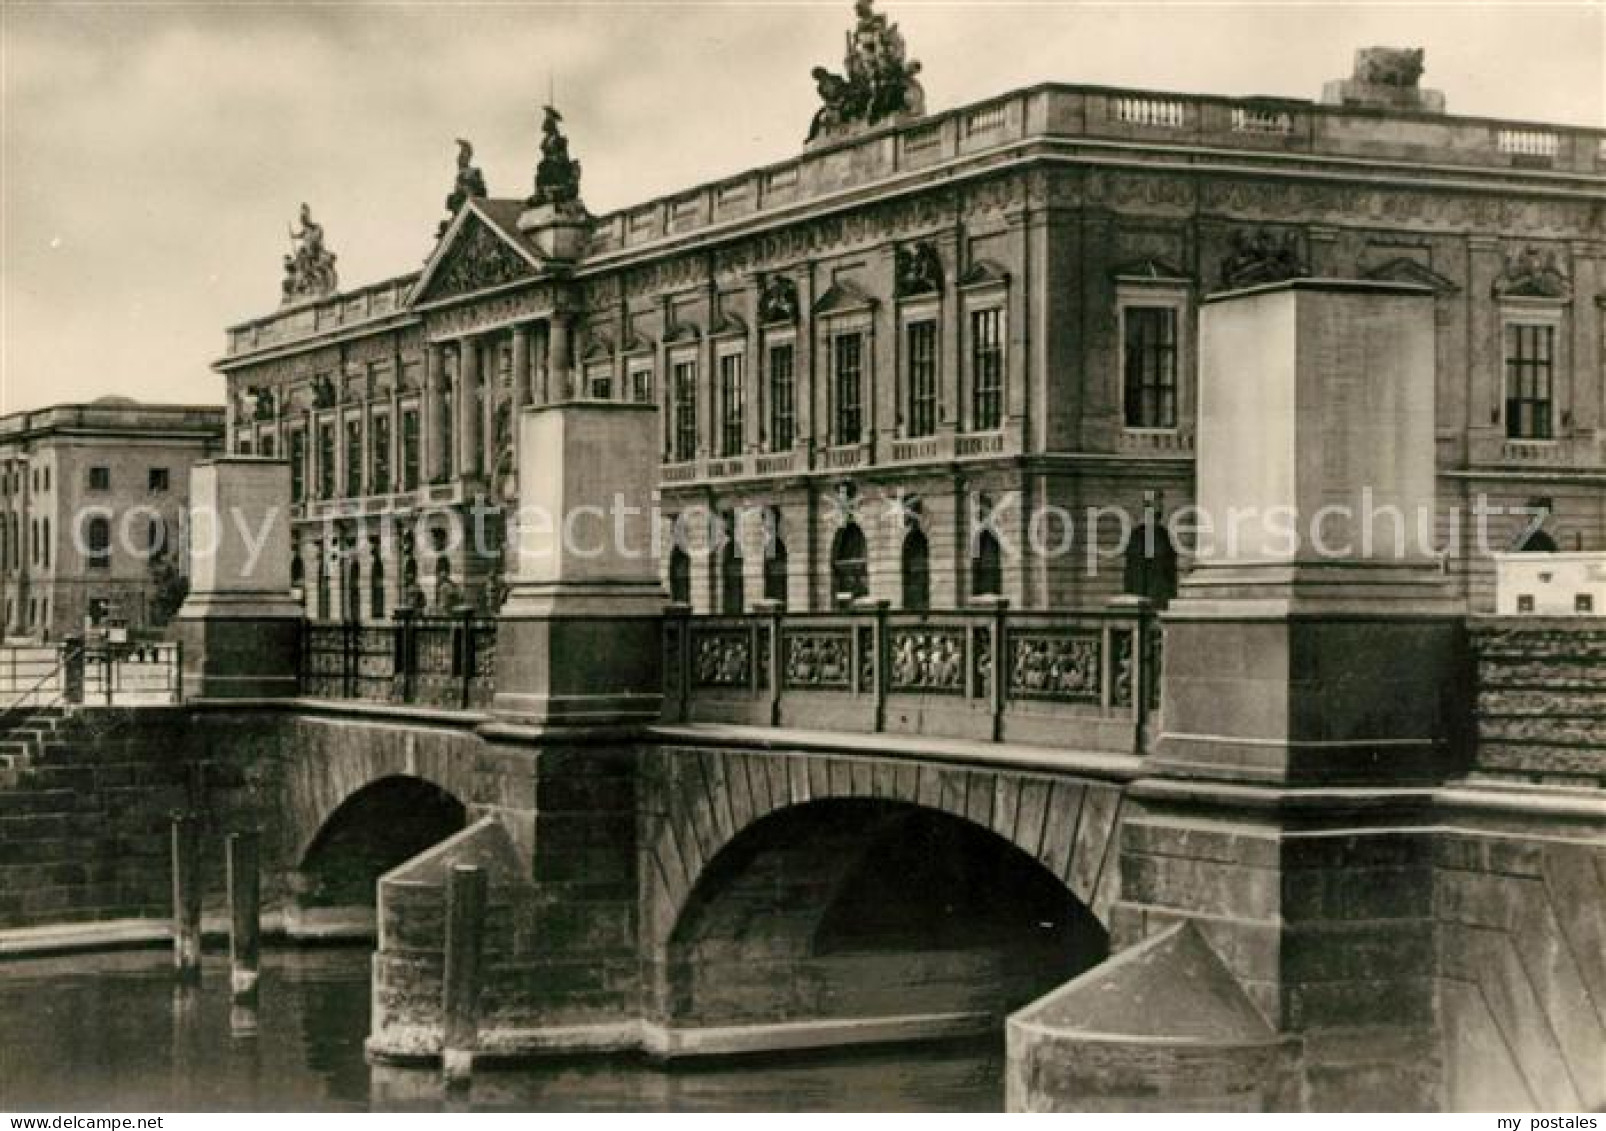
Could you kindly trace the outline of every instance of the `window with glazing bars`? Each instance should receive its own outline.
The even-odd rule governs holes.
[[[362,442],[362,430],[360,421],[353,419],[345,422],[345,493],[348,498],[363,495],[362,482],[363,461]]]
[[[1551,325],[1509,322],[1506,327],[1506,435],[1515,439],[1549,439],[1553,437],[1553,367],[1555,327]]]
[[[862,439],[863,347],[863,335],[859,333],[842,333],[833,339],[834,444],[858,444]]]
[[[769,446],[771,451],[787,451],[793,447],[795,440],[795,356],[793,343],[772,344],[768,353],[769,401],[770,419]]]
[[[908,435],[912,437],[930,436],[935,432],[937,420],[937,378],[938,368],[936,323],[933,319],[908,323],[906,330],[906,346],[908,385]]]
[[[720,399],[720,453],[723,458],[740,455],[744,447],[744,356],[740,353],[729,353],[719,357]]]
[[[1003,412],[1003,370],[1002,311],[999,307],[971,312],[970,322],[972,389],[972,429],[980,431],[996,429],[1001,425]]]
[[[1124,419],[1127,428],[1172,429],[1177,425],[1177,377],[1176,310],[1171,307],[1131,306],[1123,310],[1124,375]]]
[[[306,478],[305,460],[306,456],[306,435],[300,429],[290,432],[288,441],[292,502],[301,502],[305,496]]]
[[[376,494],[390,491],[391,462],[390,458],[391,424],[388,414],[374,417],[372,424],[372,479],[371,490]]]
[[[695,459],[698,439],[697,432],[697,365],[693,359],[674,363],[672,369],[673,387],[673,436],[672,459],[677,462],[685,462]]]
[[[336,456],[335,435],[333,425],[328,422],[319,426],[318,457],[318,475],[319,493],[321,498],[332,498],[335,493],[335,472]]]
[[[653,385],[653,370],[651,365],[638,365],[632,367],[629,372],[631,397],[636,403],[650,403],[654,400]]]
[[[401,419],[402,473],[402,489],[413,490],[419,485],[420,472],[419,423],[419,412],[415,409],[408,409],[403,411]]]

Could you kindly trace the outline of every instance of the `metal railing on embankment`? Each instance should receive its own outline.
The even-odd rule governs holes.
[[[0,728],[20,714],[65,705],[141,706],[177,703],[181,698],[182,646],[172,641],[132,642],[70,638],[56,645],[8,645],[0,649]]]

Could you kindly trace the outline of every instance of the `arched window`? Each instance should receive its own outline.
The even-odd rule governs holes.
[[[865,537],[858,525],[850,523],[839,530],[834,540],[832,552],[832,601],[862,598],[868,594],[867,549]]]
[[[1164,607],[1175,595],[1177,587],[1177,554],[1166,527],[1157,521],[1149,520],[1133,531],[1126,550],[1123,571],[1123,592],[1145,597],[1157,607]]]
[[[360,588],[361,582],[360,567],[355,548],[354,546],[346,551],[345,584],[342,590],[342,613],[345,619],[352,620],[358,619],[361,615],[360,602],[361,593]]]
[[[930,608],[930,566],[929,543],[924,533],[917,527],[909,530],[903,542],[901,561],[902,596],[904,609],[920,611]]]
[[[370,542],[369,603],[369,614],[372,619],[383,619],[386,614],[385,571],[381,552],[380,539],[374,538]]]
[[[671,550],[668,569],[669,579],[670,601],[675,604],[686,605],[691,604],[691,565],[689,557],[681,547],[677,546]]]
[[[109,519],[103,516],[97,515],[90,518],[86,524],[85,531],[86,563],[89,568],[100,569],[109,568],[111,559],[111,532]]]
[[[1003,590],[1002,579],[1002,555],[1000,545],[995,535],[989,530],[982,530],[974,542],[975,553],[972,565],[972,595],[977,597],[1001,595]]]
[[[787,602],[788,570],[787,549],[784,541],[777,536],[771,542],[767,549],[763,570],[764,582],[764,596],[766,600],[776,602],[784,609]]]
[[[729,616],[739,615],[744,611],[745,601],[743,585],[743,564],[733,532],[727,539],[721,550],[720,561],[720,586],[721,614]]]

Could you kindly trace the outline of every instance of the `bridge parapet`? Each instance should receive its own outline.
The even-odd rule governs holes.
[[[668,721],[734,723],[1057,745],[1094,751],[1140,752],[1158,713],[1159,627],[1145,608],[1133,607],[1078,611],[1014,611],[1001,604],[994,608],[898,613],[876,606],[829,614],[762,613],[735,617],[671,617],[665,629],[665,716]]]

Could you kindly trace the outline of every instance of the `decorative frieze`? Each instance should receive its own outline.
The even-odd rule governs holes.
[[[893,629],[890,634],[890,660],[888,690],[896,692],[962,694],[964,690],[967,653],[964,628],[943,628]]]
[[[744,628],[727,629],[699,628],[693,634],[693,660],[694,686],[702,688],[745,688],[751,683],[752,661],[749,632]]]
[[[1009,636],[1008,695],[1013,698],[1096,702],[1100,699],[1102,652],[1100,635],[1095,631],[1034,632],[1014,631]]]
[[[845,629],[787,630],[782,634],[782,664],[784,684],[789,688],[851,690],[853,686],[852,641],[850,630]]]

